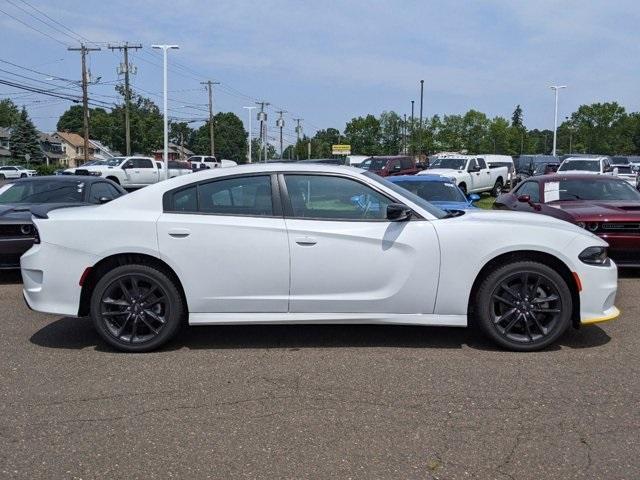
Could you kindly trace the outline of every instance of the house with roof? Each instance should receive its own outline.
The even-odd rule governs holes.
[[[89,139],[89,143],[94,149],[94,153],[93,157],[97,160],[108,160],[117,156],[121,156],[121,153],[116,151],[111,150],[108,146],[97,140]]]
[[[42,162],[48,165],[59,165],[65,157],[65,153],[63,149],[62,141],[54,135],[40,132],[39,135],[39,141],[42,154]]]
[[[75,133],[67,132],[57,132],[52,135],[61,141],[63,151],[65,155],[61,160],[61,163],[70,167],[76,167],[82,164],[85,160],[84,143],[83,137]],[[88,154],[87,157],[89,160],[94,159],[95,147],[89,142]]]
[[[169,142],[168,145],[168,160],[184,160],[194,155],[194,152],[184,146]],[[153,154],[156,160],[163,160],[164,150],[162,149],[153,151]]]

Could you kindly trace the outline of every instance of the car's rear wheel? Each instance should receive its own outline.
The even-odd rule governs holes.
[[[571,293],[566,281],[558,272],[546,265],[531,261],[519,261],[498,268],[487,275],[477,291],[475,299],[475,320],[483,333],[502,347],[516,351],[533,351],[541,349],[553,343],[563,334],[570,324],[572,309],[572,300]]]
[[[460,183],[458,186],[465,196],[467,195],[467,188],[465,183]]]
[[[495,197],[499,196],[502,192],[503,188],[503,182],[501,179],[497,179],[491,192],[491,196]]]
[[[181,325],[185,310],[183,299],[173,280],[161,270],[145,265],[126,265],[115,268],[103,275],[96,285],[91,298],[91,316],[96,330],[107,343],[120,350],[130,352],[144,352],[154,350],[169,341],[176,333]]]

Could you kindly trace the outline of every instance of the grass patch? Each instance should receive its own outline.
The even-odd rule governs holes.
[[[484,209],[492,209],[492,207],[495,201],[495,198],[488,194],[482,194],[480,200],[474,203],[477,207]]]

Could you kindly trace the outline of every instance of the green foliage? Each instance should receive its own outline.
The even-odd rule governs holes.
[[[59,169],[59,167],[54,165],[47,165],[43,163],[35,166],[35,170],[36,170],[39,176],[54,175],[55,171]]]
[[[520,105],[518,104],[515,109],[512,115],[511,120],[511,126],[520,129],[524,127],[523,122],[523,111]]]
[[[348,142],[351,146],[352,152],[363,155],[379,155],[381,152],[380,140],[381,136],[381,126],[380,121],[374,116],[370,114],[365,117],[358,117],[353,119],[347,123],[344,132]]]
[[[25,159],[25,155],[30,155],[30,161],[38,161],[41,157],[41,148],[40,148],[38,132],[32,122],[29,118],[26,109],[23,107],[18,119],[13,128],[10,138],[11,155],[15,158],[21,160]]]
[[[216,114],[213,118],[214,124],[214,137],[216,158],[233,160],[239,163],[245,163],[248,149],[247,133],[240,118],[232,112],[220,113]],[[208,154],[210,151],[210,137],[209,122],[207,122],[197,130],[194,135],[192,144],[193,150],[196,154]]]
[[[2,99],[0,102],[0,127],[13,127],[18,121],[20,117],[20,111],[17,106],[12,100],[8,99]]]
[[[56,127],[57,131],[74,133],[82,135],[83,131],[83,107],[80,105],[72,105],[69,109],[64,112],[59,119]]]

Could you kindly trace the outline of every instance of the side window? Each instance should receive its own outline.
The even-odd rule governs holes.
[[[539,192],[540,188],[538,182],[525,182],[518,188],[516,192],[518,196],[523,195],[529,195],[532,202],[536,203],[540,203],[540,197]]]
[[[388,198],[365,185],[352,179],[334,176],[310,175],[285,175],[285,181],[293,212],[293,216],[297,218],[304,218],[334,220],[382,220],[386,219],[387,206],[393,202]]]
[[[198,212],[197,189],[196,185],[174,192],[171,200],[170,211],[179,212]]]
[[[409,169],[413,168],[413,164],[410,158],[403,158],[400,160],[402,169]]]
[[[399,160],[393,160],[389,162],[388,167],[389,171],[393,172],[394,170],[396,171],[401,170],[401,165]]]
[[[120,196],[119,192],[111,185],[105,182],[96,182],[91,187],[89,201],[91,203],[100,203],[100,199],[103,198],[113,199]]]
[[[129,159],[131,160],[126,161],[122,166],[123,169],[127,169],[134,168],[135,164],[133,159]]]
[[[134,158],[134,167],[137,168],[154,168],[153,163],[151,159],[140,158],[136,158],[135,160]]]
[[[487,167],[484,159],[482,158],[477,158],[477,165],[478,165],[480,169],[486,169]]]
[[[273,211],[271,185],[271,176],[251,176],[234,178],[209,182],[198,186],[198,211],[202,213],[233,215],[273,216]]]
[[[477,167],[477,163],[475,159],[471,159],[469,162],[468,166],[467,171],[472,171]]]

